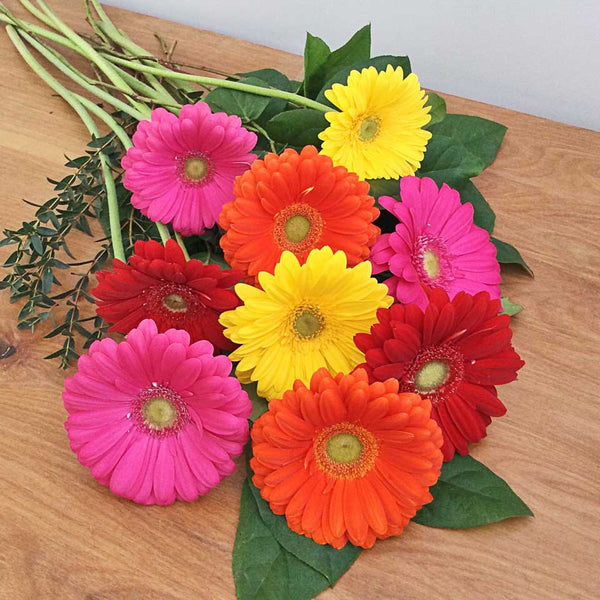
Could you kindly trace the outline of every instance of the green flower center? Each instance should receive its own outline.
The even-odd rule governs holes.
[[[285,236],[289,242],[298,243],[304,240],[311,230],[311,222],[305,215],[297,214],[286,220],[284,227]]]
[[[172,426],[176,420],[178,415],[176,407],[167,399],[162,397],[155,397],[148,400],[144,405],[142,409],[142,414],[145,422],[150,429],[161,430]]]
[[[430,279],[435,279],[439,274],[440,269],[438,257],[433,251],[428,249],[429,250],[425,250],[423,257],[423,267]]]
[[[450,373],[449,365],[444,360],[433,360],[426,363],[420,368],[416,374],[414,382],[416,391],[422,393],[427,393],[436,389],[442,385],[448,380]]]
[[[365,142],[369,142],[373,140],[378,135],[380,127],[380,123],[379,119],[368,117],[361,122],[358,135],[360,140]]]
[[[359,438],[355,435],[348,433],[340,433],[331,437],[328,441],[326,447],[326,452],[329,458],[336,463],[341,464],[345,464],[354,462],[359,459],[363,450],[363,446]]]
[[[209,165],[205,160],[199,157],[192,157],[185,160],[184,171],[186,178],[194,182],[200,181],[206,177],[209,171]]]
[[[307,308],[298,312],[294,318],[293,329],[300,338],[309,339],[317,336],[321,332],[324,327],[324,320],[318,310],[313,308]]]
[[[184,312],[187,310],[187,305],[183,297],[177,294],[170,294],[163,299],[163,304],[169,311],[177,313]]]

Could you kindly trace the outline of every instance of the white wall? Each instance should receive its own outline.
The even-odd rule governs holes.
[[[409,54],[415,72],[426,87],[600,131],[600,0],[439,0],[435,2],[392,0],[311,0],[278,2],[274,0],[102,0],[107,4],[121,7],[297,53],[302,53],[306,30],[323,38],[333,49],[345,42],[355,30],[370,21],[372,25],[374,54]]]

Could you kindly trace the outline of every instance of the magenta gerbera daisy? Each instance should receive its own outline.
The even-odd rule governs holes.
[[[408,176],[400,180],[400,202],[390,197],[379,197],[379,203],[400,221],[394,232],[381,235],[373,247],[370,259],[373,265],[373,274],[390,271],[392,275],[386,282],[391,294],[403,303],[414,303],[423,309],[427,304],[427,294],[422,287],[443,288],[452,299],[460,290],[473,294],[486,290],[494,300],[500,297],[500,268],[496,258],[496,251],[487,231],[473,224],[473,206],[469,203],[461,204],[459,193],[445,184],[439,190],[433,179]]]
[[[203,340],[192,344],[186,331],[172,329],[160,334],[153,320],[145,320],[119,344],[108,338],[91,344],[89,354],[80,357],[76,374],[65,381],[64,404],[69,415],[65,424],[71,448],[100,484],[110,487],[112,492],[141,504],[169,505],[176,500],[191,501],[210,490],[236,468],[232,458],[240,454],[248,437],[248,417],[251,412],[251,403],[237,380],[230,375],[232,364],[226,356],[214,356],[211,344]]]
[[[133,138],[133,145],[122,159],[122,165],[125,170],[123,185],[132,192],[131,203],[152,220],[164,223],[172,223],[175,230],[185,235],[199,234],[217,222],[223,204],[233,200],[233,180],[248,168],[257,156],[250,152],[256,144],[257,136],[241,126],[241,118],[223,113],[212,113],[208,105],[202,101],[192,105],[184,105],[178,117],[162,108],[153,109],[150,121],[141,121]]]

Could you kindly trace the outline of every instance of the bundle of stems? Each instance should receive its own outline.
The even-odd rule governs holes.
[[[83,0],[86,17],[93,34],[88,36],[77,33],[55,14],[43,0],[17,0],[40,24],[32,23],[16,17],[0,1],[0,22],[4,23],[10,40],[31,69],[73,108],[94,138],[99,137],[100,133],[94,117],[113,131],[126,151],[132,144],[129,135],[111,114],[89,99],[86,93],[139,121],[150,118],[152,108],[160,106],[177,114],[182,105],[193,100],[195,92],[222,87],[252,94],[283,99],[299,107],[307,107],[325,112],[332,111],[330,107],[300,95],[272,87],[260,87],[237,81],[234,76],[222,77],[226,74],[203,67],[199,69],[218,75],[211,77],[185,72],[171,60],[169,51],[162,61],[131,40],[126,34],[115,26],[97,0]],[[112,247],[115,258],[125,261],[114,179],[106,158],[101,154],[102,175],[108,204]],[[69,58],[78,55],[89,62],[95,75],[91,77],[77,68]],[[56,69],[75,85],[75,91],[66,87],[51,74],[47,67]],[[159,221],[156,226],[163,242],[170,238],[169,229]],[[175,236],[187,257],[187,251],[181,237],[175,232]]]

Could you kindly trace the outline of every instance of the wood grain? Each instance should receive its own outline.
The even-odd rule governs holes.
[[[497,160],[476,182],[498,215],[496,235],[518,246],[536,274],[533,280],[514,268],[505,273],[504,292],[527,309],[514,319],[515,345],[527,363],[516,382],[500,390],[509,414],[495,421],[487,437],[472,453],[509,482],[534,511],[535,519],[515,519],[469,531],[436,530],[412,524],[401,537],[383,542],[364,554],[334,588],[321,594],[324,600],[373,599],[590,599],[599,597],[599,504],[598,451],[600,414],[597,357],[600,339],[594,302],[600,293],[598,262],[600,134],[460,98],[447,96],[449,110],[491,118],[508,126],[508,134]],[[0,442],[0,598],[8,600],[35,599],[139,600],[228,599],[235,597],[230,565],[242,474],[241,469],[197,503],[148,508],[117,498],[96,483],[70,452],[63,428],[62,386],[65,374],[41,358],[55,347],[52,340],[44,340],[45,326],[33,335],[14,329],[18,306],[8,304],[7,293],[0,295],[0,342],[16,347],[14,355],[0,360],[2,432]],[[64,154],[78,156],[88,136],[83,126],[21,61],[4,33],[0,33],[0,201],[2,226],[13,228],[31,217],[33,209],[20,200],[44,201],[53,195],[44,177],[62,177]],[[230,72],[273,66],[295,77],[301,73],[301,57],[199,30],[111,8],[109,12],[118,25],[149,50],[159,51],[153,32],[178,41],[176,57],[181,61],[212,66]],[[69,24],[83,29],[83,12],[78,2],[71,0],[52,5]],[[93,255],[93,238],[74,233],[71,248],[81,260]],[[7,6],[19,13],[14,0]]]

